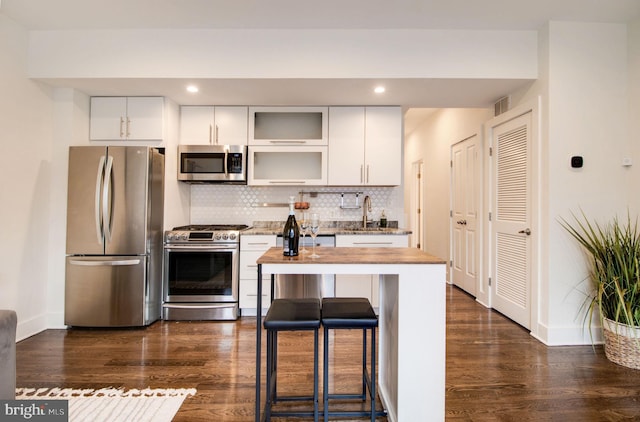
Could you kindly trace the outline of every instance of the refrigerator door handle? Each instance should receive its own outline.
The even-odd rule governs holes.
[[[103,229],[105,236],[105,242],[111,241],[111,202],[112,191],[111,186],[112,182],[113,156],[108,156],[106,167],[105,176],[103,185],[102,206]]]
[[[95,225],[97,238],[100,245],[103,245],[103,232],[102,225],[101,202],[101,189],[103,184],[104,176],[104,172],[105,156],[101,156],[99,163],[98,168],[96,179],[95,196],[95,213]]]
[[[69,260],[70,264],[81,266],[131,266],[140,264],[141,260],[139,259],[112,260],[95,260],[97,261],[89,260],[78,260],[73,259]]]

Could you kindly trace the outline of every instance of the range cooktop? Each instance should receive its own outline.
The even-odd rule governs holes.
[[[191,244],[199,242],[202,243],[239,243],[239,233],[249,227],[246,225],[236,225],[232,224],[220,225],[190,225],[177,227],[165,233],[165,244]]]

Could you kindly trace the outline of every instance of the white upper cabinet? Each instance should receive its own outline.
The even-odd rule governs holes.
[[[402,173],[402,116],[400,107],[330,107],[329,112],[329,138],[328,185],[354,185],[395,186],[400,185]]]
[[[327,146],[258,146],[248,146],[248,185],[261,185],[265,186],[284,185],[318,185],[322,186],[327,184]]]
[[[164,119],[164,97],[91,97],[90,126],[90,140],[98,141],[129,140],[155,140],[159,141],[163,140]]]
[[[181,106],[180,111],[180,143],[192,145],[210,144],[215,145],[246,145],[248,137],[248,107],[244,106]]]
[[[302,146],[327,145],[328,107],[249,107],[249,145],[290,146]]]
[[[330,107],[329,112],[329,134],[328,181],[329,185],[360,185],[364,184],[363,178],[365,146],[365,107]]]

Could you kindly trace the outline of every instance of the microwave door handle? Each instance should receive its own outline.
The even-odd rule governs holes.
[[[103,185],[104,178],[104,174],[105,156],[103,155],[100,159],[97,173],[96,180],[94,204],[94,212],[96,233],[99,244],[103,246],[103,229],[102,224],[101,201],[101,189]]]
[[[229,151],[226,147],[225,149],[224,164],[224,169],[225,177],[228,177],[228,157]]]
[[[111,203],[112,189],[113,158],[112,156],[108,156],[105,174],[105,179],[103,184],[102,207],[103,224],[105,235],[105,241],[111,241],[112,232],[111,231]]]

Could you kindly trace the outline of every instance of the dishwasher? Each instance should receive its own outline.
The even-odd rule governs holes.
[[[335,275],[331,274],[320,275],[308,274],[286,274],[284,275],[276,275],[275,284],[275,298],[316,298],[321,299],[325,297],[335,297]],[[331,247],[335,247],[335,235],[328,235],[318,234],[315,240],[316,250],[318,254],[322,254],[322,248]],[[310,236],[306,236],[300,239],[299,248],[299,254],[303,254],[302,249],[304,245],[310,255],[313,245],[313,240]],[[276,246],[282,247],[283,237],[278,234]]]

